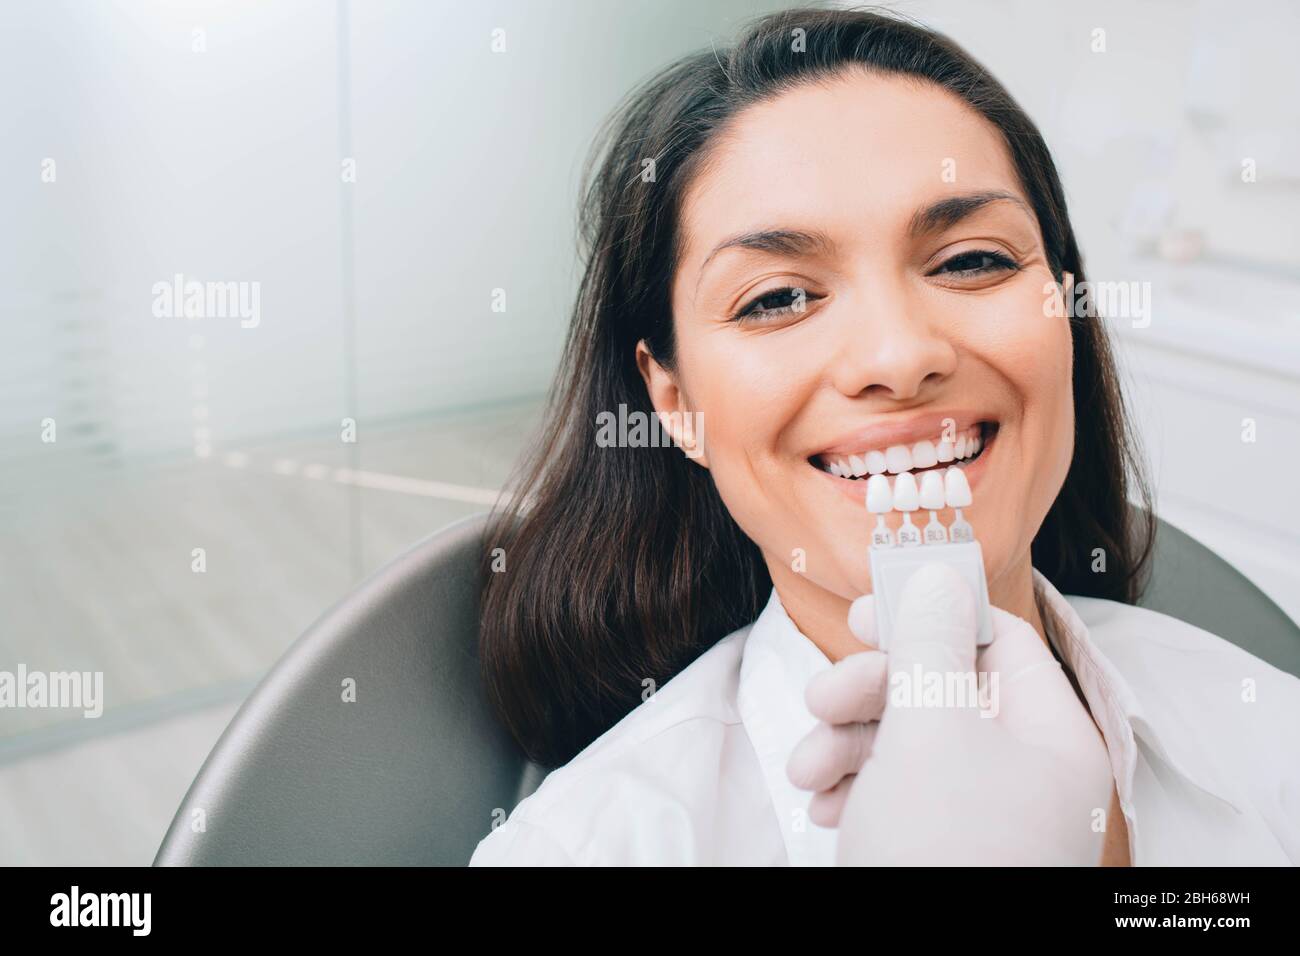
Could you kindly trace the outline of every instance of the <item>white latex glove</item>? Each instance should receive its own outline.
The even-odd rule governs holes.
[[[808,706],[822,722],[793,752],[788,770],[794,784],[819,791],[809,809],[814,823],[839,815],[838,862],[853,865],[1096,865],[1101,859],[1104,836],[1100,823],[1109,807],[1113,781],[1103,738],[1056,660],[1028,622],[993,607],[994,641],[976,654],[974,597],[958,572],[937,563],[915,572],[904,592],[888,655],[872,650],[847,657],[809,683]],[[915,682],[918,664],[922,674],[968,675],[977,669],[998,679],[988,717],[977,702],[945,701],[943,706],[907,706],[900,693]]]
[[[869,648],[843,658],[828,669],[812,677],[805,690],[805,702],[819,724],[794,748],[787,766],[787,776],[796,787],[815,792],[808,806],[809,819],[816,825],[829,828],[836,827],[855,776],[869,755],[885,705],[888,673],[888,656],[875,648],[875,625],[873,597],[869,594],[854,600],[849,613],[850,631]]]

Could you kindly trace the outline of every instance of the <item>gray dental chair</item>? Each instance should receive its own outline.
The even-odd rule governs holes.
[[[202,766],[162,842],[154,865],[464,865],[493,823],[538,786],[545,772],[525,759],[491,715],[480,688],[476,643],[482,515],[462,520],[425,539],[387,565],[329,611],[292,646],[245,701]],[[1273,602],[1223,560],[1175,527],[1160,523],[1152,580],[1143,605],[1239,641],[1246,650],[1293,674],[1300,674],[1300,629]],[[355,702],[344,702],[344,681],[355,680]]]

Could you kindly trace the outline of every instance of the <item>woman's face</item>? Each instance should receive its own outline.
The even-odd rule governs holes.
[[[905,468],[920,477],[942,438],[969,448],[971,434],[982,435],[979,455],[963,468],[974,497],[964,514],[982,545],[993,603],[1028,588],[1030,543],[1063,482],[1074,450],[1070,334],[1034,217],[997,129],[955,97],[931,85],[854,70],[825,85],[805,85],[738,115],[685,195],[681,220],[683,254],[672,290],[677,366],[670,375],[639,348],[641,366],[657,410],[703,413],[703,454],[695,460],[709,469],[731,516],[761,549],[784,603],[839,605],[871,590],[868,547],[875,518],[865,508],[866,478],[839,477],[830,471],[856,471]],[[902,516],[892,512],[886,522],[897,531]],[[920,510],[913,521],[923,527],[930,515]]]

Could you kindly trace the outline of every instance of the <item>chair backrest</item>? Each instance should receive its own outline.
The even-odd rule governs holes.
[[[1139,605],[1185,621],[1230,641],[1278,668],[1300,677],[1300,626],[1265,594],[1224,559],[1173,525],[1160,521],[1156,537],[1151,579]]]
[[[492,824],[494,811],[505,814],[540,782],[544,772],[526,760],[491,714],[481,695],[476,640],[485,515],[476,515],[429,536],[377,572],[323,616],[283,656],[240,708],[204,763],[171,824],[154,865],[465,864]],[[355,701],[345,700],[345,682],[355,682]]]
[[[182,803],[156,857],[155,865],[348,864],[465,864],[493,822],[539,785],[545,771],[525,760],[484,704],[478,671],[477,629],[484,514],[459,522],[427,538],[375,574],[319,620],[288,651],[244,703],[211,752]],[[1143,605],[1213,631],[1283,669],[1300,675],[1300,628],[1232,567],[1181,531],[1161,523],[1151,585]],[[344,700],[344,681],[355,680],[355,703]]]

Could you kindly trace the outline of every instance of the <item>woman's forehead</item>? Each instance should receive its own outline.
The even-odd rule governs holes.
[[[699,265],[720,238],[771,223],[812,224],[831,235],[844,228],[858,234],[869,228],[883,237],[902,236],[917,210],[947,196],[1000,190],[1025,198],[1013,162],[997,128],[954,95],[937,86],[908,78],[854,70],[832,80],[807,84],[750,107],[735,117],[709,150],[708,159],[686,193],[682,210],[684,249],[683,266]]]

